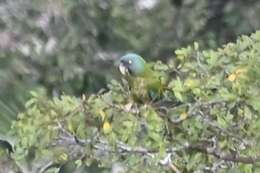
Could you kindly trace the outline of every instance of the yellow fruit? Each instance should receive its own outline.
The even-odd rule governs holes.
[[[106,135],[107,133],[111,132],[112,128],[111,124],[107,121],[105,121],[103,125],[103,130]]]
[[[228,80],[232,82],[235,81],[236,77],[237,77],[236,74],[232,74],[234,73],[230,74],[228,77]]]
[[[183,112],[182,114],[181,112],[180,119],[182,120],[186,119],[188,116],[187,112]]]

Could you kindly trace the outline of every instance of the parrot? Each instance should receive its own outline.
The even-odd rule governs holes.
[[[126,54],[120,58],[119,66],[119,70],[122,75],[123,75],[129,84],[129,87],[133,97],[135,101],[139,101],[141,102],[149,100],[154,100],[162,95],[163,90],[164,86],[163,77],[164,77],[161,73],[154,70],[153,69],[153,64],[151,63],[147,63],[140,55],[133,53],[128,53]]]

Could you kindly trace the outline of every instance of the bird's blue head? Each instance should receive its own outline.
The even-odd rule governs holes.
[[[120,72],[124,75],[131,75],[136,76],[140,75],[144,72],[145,68],[145,63],[146,63],[144,59],[139,55],[134,53],[128,53],[120,58],[120,62],[119,67]]]

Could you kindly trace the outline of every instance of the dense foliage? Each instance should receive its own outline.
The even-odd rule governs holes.
[[[153,0],[135,0],[131,1],[125,0],[54,0],[2,0],[0,4],[0,68],[0,117],[5,121],[0,121],[0,132],[7,132],[10,125],[10,120],[15,118],[28,96],[29,90],[37,88],[44,88],[51,97],[63,93],[79,95],[84,92],[94,93],[104,86],[106,82],[116,76],[114,72],[113,60],[128,51],[139,53],[145,58],[156,59],[166,59],[172,57],[172,52],[177,48],[185,46],[195,40],[199,42],[201,47],[216,47],[221,44],[235,39],[238,35],[253,32],[260,27],[259,18],[260,0],[235,0],[220,0],[216,1],[208,0],[167,0],[163,1]]]
[[[236,43],[229,43],[216,50],[200,50],[199,43],[175,51],[176,57],[169,60],[168,65],[158,61],[154,66],[154,71],[165,73],[170,77],[166,88],[161,99],[143,103],[135,103],[131,95],[132,91],[128,89],[127,83],[123,80],[113,80],[108,83],[108,89],[81,98],[65,95],[48,99],[45,89],[31,92],[32,97],[26,104],[26,110],[18,115],[18,119],[12,126],[11,135],[16,138],[13,143],[15,151],[10,156],[22,172],[72,172],[76,170],[80,172],[111,172],[115,173],[124,172],[190,172],[243,172],[248,173],[259,172],[260,150],[259,135],[260,125],[260,83],[258,79],[260,75],[260,31],[249,36],[241,36]]]
[[[260,1],[256,0],[199,0],[132,0],[36,0],[1,0],[0,5],[0,172],[11,172],[56,172],[61,167],[60,172],[73,172],[76,166],[79,172],[85,169],[89,172],[144,172],[162,172],[177,168],[183,172],[228,172],[259,172],[258,159],[253,157],[259,154],[258,134],[259,128],[259,80],[259,32],[249,37],[242,36],[235,44],[231,43],[215,51],[205,49],[217,49],[221,44],[233,41],[238,35],[251,33],[260,28]],[[167,89],[162,98],[141,104],[135,102],[132,98],[133,91],[129,91],[127,83],[120,78],[114,64],[115,60],[128,51],[139,53],[148,61],[162,60],[154,65],[156,72],[168,75]],[[173,56],[173,50],[191,44],[194,40],[198,41],[192,46],[177,50]],[[137,93],[144,92],[136,86]],[[11,129],[12,120],[15,120]]]

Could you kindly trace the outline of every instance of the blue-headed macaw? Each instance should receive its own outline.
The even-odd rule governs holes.
[[[162,74],[159,72],[153,70],[153,64],[151,63],[146,63],[146,62],[140,55],[133,53],[128,53],[120,58],[119,67],[119,69],[122,75],[124,75],[130,86],[131,92],[134,96],[134,100],[143,101],[150,99],[153,99],[161,95],[164,87],[163,78]]]

